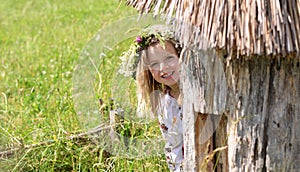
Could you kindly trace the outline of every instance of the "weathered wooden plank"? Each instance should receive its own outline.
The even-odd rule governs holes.
[[[223,69],[223,63],[218,59],[220,59],[215,52],[211,50],[205,51],[204,50],[195,52],[191,51],[187,51],[185,55],[186,59],[184,64],[182,64],[182,89],[184,97],[183,105],[184,109],[183,113],[184,115],[183,119],[184,127],[185,161],[185,171],[213,171],[215,168],[221,171],[228,171],[227,141],[227,134],[226,130],[227,126],[227,118],[224,117],[227,92],[225,73]],[[202,57],[200,58],[190,58],[192,57]],[[221,147],[223,151],[218,151]],[[194,70],[187,70],[192,68]]]
[[[300,138],[299,128],[300,108],[300,68],[297,66],[298,60],[281,60],[280,62],[276,59],[265,59],[257,57],[253,57],[252,59],[235,61],[232,62],[227,71],[226,75],[230,84],[234,89],[230,89],[230,93],[232,101],[227,106],[230,110],[229,114],[230,120],[228,134],[229,132],[228,147],[229,169],[233,170],[244,171],[296,171],[300,168],[299,159],[300,147],[299,149],[300,140],[295,138]]]
[[[224,171],[296,171],[300,166],[299,160],[300,144],[300,123],[300,76],[299,57],[291,59],[273,58],[263,58],[256,56],[238,59],[232,59],[224,69],[225,75],[218,71],[216,67],[216,63],[212,63],[204,58],[208,53],[211,58],[214,54],[198,50],[198,53],[192,52],[185,54],[187,58],[187,67],[183,69],[182,76],[182,86],[184,97],[184,123],[187,127],[185,131],[185,144],[189,148],[186,155],[189,166],[196,164],[193,168],[189,168],[186,170],[196,170],[211,169],[211,163],[215,164],[218,169]],[[204,166],[200,166],[212,153],[213,150],[223,146],[227,139],[228,150],[221,151],[220,161],[216,162],[216,156]],[[204,114],[226,116],[228,119],[214,119],[210,125],[208,120],[199,120]],[[216,99],[212,99],[217,95],[223,99]],[[214,58],[222,58],[222,54],[220,54]],[[226,77],[226,82],[221,81]],[[228,90],[222,88],[227,86]],[[197,59],[192,57],[202,57]],[[193,69],[191,72],[187,69]]]

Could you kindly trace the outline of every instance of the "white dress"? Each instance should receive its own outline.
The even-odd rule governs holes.
[[[160,129],[164,138],[166,141],[165,148],[164,153],[165,151],[166,158],[170,171],[182,171],[182,164],[184,156],[183,155],[183,139],[182,116],[182,112],[181,108],[178,104],[176,99],[172,97],[167,93],[162,98],[157,113],[158,111],[158,118],[160,126]]]

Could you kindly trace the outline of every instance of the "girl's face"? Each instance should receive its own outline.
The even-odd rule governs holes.
[[[147,57],[146,62],[150,71],[150,72],[155,80],[160,83],[169,86],[175,85],[178,82],[180,74],[179,73],[179,62],[178,64],[179,58],[177,52],[177,51],[173,45],[173,44],[167,41],[165,44],[165,49],[158,43],[155,44],[150,46],[147,50]]]

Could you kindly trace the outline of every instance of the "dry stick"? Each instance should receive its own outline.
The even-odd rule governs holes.
[[[203,24],[205,20],[204,21],[204,16],[206,16],[205,14],[205,10],[203,10],[207,7],[204,5],[206,5],[204,1],[197,0],[199,1],[197,1],[197,5],[194,10],[194,11],[198,11],[196,12],[192,12],[197,14],[195,22],[194,24],[201,30],[202,27],[203,29]],[[199,34],[203,35],[202,33]]]
[[[191,14],[191,19],[190,17],[191,24],[192,24],[196,25],[198,21],[196,21],[197,19],[197,17],[199,10],[196,9],[196,11],[195,9],[193,14]],[[193,5],[196,7],[194,8],[199,8],[199,6],[198,1],[196,2],[197,4]]]
[[[251,33],[249,29],[251,28],[252,24],[251,25],[250,20],[251,6],[250,2],[247,0],[243,5],[245,11],[243,12],[244,16],[245,23],[244,24],[243,31],[245,36],[244,38],[245,40],[243,50],[244,48],[243,52],[245,52],[242,54],[247,54],[245,55],[249,56],[251,47],[250,37],[251,37],[250,35]],[[250,4],[250,5],[246,5],[246,4]]]
[[[216,26],[215,31],[214,35],[215,34],[213,42],[213,44],[217,47],[218,44],[220,44],[220,42],[222,39],[222,30],[220,26],[222,26],[222,25],[224,21],[225,20],[220,18],[220,17],[222,13],[225,9],[222,7],[224,7],[222,2],[223,2],[222,0],[218,0],[217,2],[217,6],[215,10],[216,12],[216,14],[215,23],[216,21],[215,28]],[[222,11],[219,9],[223,9]],[[219,22],[216,22],[217,21]]]
[[[207,9],[210,4],[207,2],[203,4],[202,9],[204,9],[200,11],[204,11],[203,12],[202,16],[205,16],[205,18],[201,20],[201,28],[202,26],[201,31],[201,35],[209,36],[205,33],[207,33],[208,28],[207,28],[209,24],[209,19],[210,15],[209,17],[210,14],[208,13],[209,11]]]
[[[251,23],[251,19],[252,7],[253,1],[252,1],[248,3],[251,3],[249,7],[247,9],[246,17],[247,27],[244,29],[246,29],[247,37],[247,41],[246,45],[247,49],[247,56],[249,56],[251,51],[252,53],[253,51],[253,46],[251,34],[252,34],[251,29],[253,27],[254,23]]]
[[[297,38],[296,28],[295,23],[295,16],[293,12],[294,12],[293,8],[292,8],[294,4],[290,4],[293,2],[289,2],[288,5],[288,9],[290,14],[291,20],[290,24],[291,36],[291,41],[293,48],[294,48],[298,49]],[[294,43],[293,45],[293,41],[294,39]],[[294,50],[295,49],[291,50],[294,51]]]
[[[279,37],[278,35],[280,41],[279,44],[280,50],[278,51],[282,52],[283,50],[283,46],[285,41],[283,37],[283,32],[282,28],[283,30],[282,26],[284,25],[283,20],[283,14],[281,9],[282,9],[279,2],[277,2],[278,15],[277,24],[279,35]]]
[[[235,11],[236,15],[235,22],[235,31],[234,29],[235,34],[234,35],[236,36],[234,36],[236,40],[235,44],[237,45],[237,58],[239,58],[239,54],[241,49],[240,48],[242,43],[241,34],[241,30],[240,32],[241,28],[242,22],[240,11],[241,11],[240,9],[240,5],[238,1],[235,5],[236,5],[236,9]]]
[[[278,48],[277,53],[280,52],[282,52],[282,42],[284,41],[283,38],[282,34],[283,34],[282,32],[283,18],[280,4],[278,0],[276,2],[276,7],[274,8],[278,9],[275,11],[277,12],[275,17],[276,17],[275,24],[276,24],[275,27],[276,35],[274,35],[276,38],[277,46]]]
[[[217,12],[216,7],[217,9],[216,5],[217,1],[215,1],[211,3],[212,7],[211,5],[211,10],[209,22],[208,30],[207,34],[209,38],[210,43],[211,43],[215,42],[212,40],[215,39],[216,29],[216,23],[220,21],[216,21],[215,19],[216,19]]]
[[[146,0],[142,0],[144,1],[141,3],[139,3],[139,8],[138,9],[141,13],[145,13],[145,10]]]
[[[7,158],[8,158],[14,155],[14,153],[23,149],[30,149],[34,148],[51,144],[57,141],[53,140],[49,140],[47,141],[46,141],[34,144],[27,145],[23,145],[19,147],[12,148],[8,148],[0,153],[0,159]],[[112,125],[104,127],[101,126],[98,126],[86,132],[81,133],[77,134],[67,137],[67,140],[71,140],[80,138],[84,138],[86,136],[90,135],[97,134],[102,131],[111,129]],[[117,125],[116,123],[115,125]]]
[[[240,49],[241,54],[246,54],[247,49],[246,45],[247,45],[246,39],[247,41],[248,34],[245,29],[249,27],[249,23],[247,21],[247,13],[249,4],[246,5],[247,1],[245,1],[241,3],[240,8],[241,22],[239,27],[241,40],[241,45]]]
[[[238,32],[237,32],[239,36],[240,41],[236,41],[239,42],[239,48],[240,54],[244,54],[245,41],[246,33],[244,33],[244,28],[247,27],[247,23],[245,21],[245,14],[246,8],[245,1],[240,4],[239,5],[239,11],[238,9],[239,19]]]
[[[286,18],[285,25],[286,30],[285,28],[286,34],[285,32],[286,36],[286,51],[287,53],[292,51],[292,44],[290,26],[289,17],[290,17],[288,12],[287,3],[286,1],[283,7],[285,12],[285,20]]]
[[[158,2],[156,3],[156,7],[155,5],[153,12],[154,10],[154,14],[155,16],[159,14],[159,10],[162,3],[162,0],[158,0]]]
[[[231,45],[230,46],[231,42],[231,30],[233,25],[232,24],[233,12],[232,7],[233,9],[232,1],[229,0],[228,5],[228,15],[227,30],[226,35],[225,35],[227,40],[228,40],[226,45],[226,49],[229,50]]]
[[[221,12],[220,19],[223,18],[224,18],[223,23],[221,23],[221,25],[223,28],[222,36],[221,36],[222,38],[220,48],[225,48],[226,44],[226,42],[229,42],[225,40],[227,40],[226,31],[227,33],[227,25],[228,21],[227,23],[228,17],[227,19],[228,11],[228,4],[227,2],[225,6],[225,1],[223,0],[223,5],[225,8],[224,13]],[[222,8],[218,10],[224,11],[222,9]]]
[[[265,4],[263,0],[261,2],[261,8],[262,16],[261,14],[262,20],[261,19],[262,25],[262,32],[263,38],[262,43],[262,47],[261,51],[262,51],[266,50],[264,51],[269,52],[268,40],[267,27],[266,12],[267,14],[266,9],[267,11]]]
[[[170,4],[169,0],[166,0],[164,5],[162,9],[163,12],[166,13],[167,13],[169,6],[169,2]]]
[[[177,19],[181,19],[183,10],[183,4],[181,0],[180,2],[179,0],[177,9],[175,15],[175,16]],[[176,29],[176,26],[175,27]]]
[[[276,2],[271,3],[271,4],[275,10],[272,10],[272,22],[274,26],[272,29],[274,33],[275,41],[274,41],[276,53],[282,52],[281,51],[281,42],[283,41],[282,38],[281,28],[282,14],[280,9],[280,3],[276,0]]]
[[[299,48],[300,44],[299,46],[300,42],[300,30],[299,25],[300,27],[299,23],[300,25],[299,20],[299,13],[297,13],[297,10],[293,8],[292,8],[294,15],[295,30],[296,34],[295,41],[296,39],[295,43],[296,42],[295,48],[298,50],[300,47]],[[292,6],[296,6],[295,2]]]
[[[129,6],[133,6],[134,8],[134,4],[136,1],[131,0],[127,0],[125,4]]]
[[[300,8],[298,12],[296,9],[292,8],[292,9],[294,13],[295,19],[294,19],[296,30],[296,38],[295,38],[297,43],[296,46],[297,51],[300,47],[300,25],[299,20],[300,20],[299,16],[300,18],[299,14],[300,16]],[[296,4],[293,4],[293,6],[296,6]],[[299,4],[300,4],[300,3],[298,0]]]
[[[145,6],[146,12],[147,13],[149,13],[152,9],[154,5],[153,5],[152,1],[148,1]]]
[[[136,4],[133,4],[133,8],[134,6],[137,10],[141,10],[141,7],[142,3],[137,0],[138,1],[133,2]]]
[[[261,35],[262,31],[262,9],[261,5],[257,0],[257,12],[258,10],[257,14],[258,14],[257,18],[258,24],[257,30],[256,34],[257,32],[256,38],[259,38],[257,42],[258,43],[257,50],[257,54],[260,54],[261,52],[261,51],[263,44],[263,36]]]
[[[173,17],[174,10],[176,10],[176,4],[177,6],[176,0],[172,0],[170,5],[169,8],[168,12],[166,14],[168,15],[169,19]]]
[[[281,11],[282,9],[282,14],[283,18],[281,19],[283,19],[281,27],[282,29],[282,51],[283,53],[287,52],[287,48],[288,42],[286,35],[287,37],[286,33],[287,35],[287,26],[286,26],[288,22],[288,16],[285,4],[282,4]]]
[[[270,15],[272,10],[271,9],[270,4],[269,6],[269,2],[266,1],[265,4],[266,11],[265,16],[266,29],[264,33],[266,34],[268,43],[265,45],[268,45],[269,49],[269,53],[268,51],[267,54],[273,54],[273,49],[272,38],[272,34],[270,33],[272,33],[270,29],[272,24],[273,23],[269,22],[269,18],[271,17]]]
[[[255,31],[257,27],[257,23],[255,19],[256,17],[256,5],[257,4],[253,1],[252,0],[250,13],[249,16],[250,14],[249,18],[250,17],[249,21],[250,23],[251,21],[251,26],[250,31],[251,33],[250,37],[251,41],[251,48],[250,53],[253,52],[257,51],[256,50],[256,45],[257,47],[256,42]],[[254,18],[250,16],[255,16]]]
[[[267,26],[267,32],[269,36],[269,40],[270,48],[271,49],[270,54],[275,54],[274,37],[275,36],[272,31],[273,24],[270,19],[272,18],[272,11],[277,9],[273,9],[271,5],[269,4],[272,2],[265,2],[267,3],[266,5],[268,9],[268,16],[266,16]]]
[[[270,53],[275,54],[276,54],[276,29],[275,31],[276,23],[274,21],[274,14],[277,10],[276,11],[276,6],[274,5],[274,1],[270,1],[268,5],[269,9],[268,7],[269,10],[268,15],[269,13],[268,18],[268,29],[270,37],[270,44],[272,44],[272,52]]]

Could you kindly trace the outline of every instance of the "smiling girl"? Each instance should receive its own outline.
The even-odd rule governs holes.
[[[142,94],[140,103],[145,102],[150,105],[153,113],[157,115],[162,134],[166,142],[164,151],[166,156],[166,158],[170,171],[182,171],[183,153],[182,113],[181,108],[178,102],[180,96],[179,81],[179,58],[181,49],[178,43],[173,38],[171,34],[166,34],[162,32],[153,33],[153,30],[152,33],[148,35],[144,35],[141,39],[137,39],[139,45],[141,45],[137,52],[140,57],[138,64],[136,77],[138,85],[139,91]]]
[[[166,143],[164,151],[170,171],[182,171],[183,153],[183,140],[182,117],[182,113],[181,108],[178,102],[180,98],[179,79],[180,74],[179,71],[179,60],[181,49],[178,42],[174,39],[173,35],[166,26],[158,25],[146,30],[142,35],[137,37],[135,42],[131,47],[128,53],[124,54],[123,61],[127,61],[123,67],[132,69],[134,77],[136,79],[138,87],[138,103],[139,101],[138,109],[142,109],[145,105],[151,109],[152,113],[158,117],[161,132]]]

